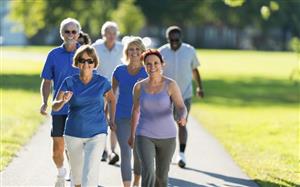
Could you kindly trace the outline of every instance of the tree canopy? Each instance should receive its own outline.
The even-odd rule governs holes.
[[[288,30],[295,36],[300,36],[300,2],[296,0],[194,0],[185,1],[179,0],[161,0],[157,1],[149,0],[90,0],[86,1],[80,0],[45,0],[41,1],[31,0],[20,0],[16,1],[11,1],[12,7],[10,17],[15,20],[21,23],[25,30],[27,37],[33,37],[42,31],[46,32],[54,28],[58,28],[61,21],[67,17],[72,17],[79,20],[84,30],[90,34],[92,38],[99,37],[101,25],[107,20],[114,20],[119,24],[122,34],[138,34],[145,24],[157,26],[166,26],[174,24],[185,27],[190,25],[197,26],[201,26],[206,24],[219,25],[225,25],[236,28],[242,28],[249,25],[256,28],[265,29],[275,27]]]

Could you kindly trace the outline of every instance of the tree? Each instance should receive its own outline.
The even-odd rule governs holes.
[[[120,30],[122,34],[130,35],[134,35],[138,34],[145,24],[145,18],[142,12],[139,7],[135,6],[133,0],[123,0],[119,5],[117,9],[113,11],[112,16],[113,20],[114,20],[119,24]]]
[[[58,30],[61,21],[67,17],[71,17],[77,19],[81,24],[83,30],[87,32],[93,37],[99,36],[100,32],[101,25],[107,20],[111,18],[111,14],[112,10],[116,8],[119,0],[91,0],[87,1],[77,0],[63,0],[65,1],[57,0],[14,0],[16,1],[11,1],[12,5],[11,13],[10,17],[15,20],[19,22],[25,28],[25,33],[29,38],[41,32],[49,32],[55,28]]]
[[[10,18],[20,23],[24,28],[25,34],[30,37],[34,35],[41,29],[45,27],[45,21],[44,23],[45,15],[44,13],[46,9],[46,2],[44,1],[35,1],[31,0],[27,1],[23,0],[25,1],[12,1],[12,9],[11,13]],[[14,28],[17,29],[19,28]]]

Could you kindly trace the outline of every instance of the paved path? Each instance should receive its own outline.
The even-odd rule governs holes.
[[[186,169],[180,169],[174,161],[171,165],[169,176],[169,187],[214,187],[218,186],[233,187],[257,187],[257,185],[244,174],[238,166],[234,163],[229,155],[225,152],[224,148],[199,125],[195,120],[191,118],[188,123],[189,135],[189,142],[186,153],[187,161],[187,165]],[[49,121],[40,127],[39,131],[34,136],[30,142],[19,152],[12,162],[1,174],[1,186],[53,186],[56,174],[56,170],[50,156],[51,154],[51,138],[49,137],[50,127]],[[121,186],[121,182],[120,169],[119,165],[115,166],[108,165],[107,163],[101,162],[100,186]],[[66,186],[69,186],[68,182]]]

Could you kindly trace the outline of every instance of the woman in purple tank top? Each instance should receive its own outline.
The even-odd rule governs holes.
[[[152,187],[156,186],[163,187],[167,187],[168,183],[168,178],[169,166],[176,147],[176,123],[173,117],[173,103],[177,110],[179,118],[177,122],[180,125],[184,126],[186,123],[186,119],[187,111],[177,83],[173,80],[162,75],[162,70],[164,63],[160,54],[157,50],[149,49],[143,53],[144,65],[148,74],[148,78],[136,83],[134,87],[133,100],[133,105],[131,121],[131,134],[128,142],[131,147],[135,144],[138,156],[141,162],[142,170],[142,187]]]

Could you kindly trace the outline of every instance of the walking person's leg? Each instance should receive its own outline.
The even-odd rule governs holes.
[[[111,131],[110,129],[109,133],[110,139],[110,144],[111,152],[109,158],[109,164],[113,165],[119,161],[119,156],[115,151],[117,144],[117,136],[115,131]],[[106,109],[107,116],[109,117],[108,114],[109,109],[109,105],[105,105],[107,106]]]
[[[114,131],[110,131],[110,139],[111,153],[109,157],[109,164],[113,165],[119,161],[119,156],[116,152],[115,150],[117,145],[117,136],[115,132]]]
[[[142,174],[142,185],[140,186],[147,187],[154,187],[155,183],[155,178],[154,164],[155,150],[155,146],[152,140],[149,138],[142,136],[136,136],[135,142],[138,156],[141,162]]]
[[[104,149],[106,134],[99,134],[91,138],[86,138],[83,149],[84,150],[83,167],[82,174],[83,172],[82,179],[82,185],[83,187],[92,186],[98,186],[99,182],[100,164],[101,160],[99,157],[99,155]]]
[[[82,182],[83,161],[83,156],[84,152],[83,151],[84,143],[84,139],[65,135],[64,137],[66,144],[66,149],[68,150],[70,167],[72,173],[71,178],[71,183],[72,183],[77,187],[77,186],[81,186]]]
[[[134,174],[133,187],[139,186],[140,182],[141,174],[141,162],[138,156],[137,151],[136,144],[134,144],[133,152],[134,164]]]
[[[121,172],[123,184],[124,187],[130,187],[131,185],[132,176],[131,167],[131,163],[132,153],[131,148],[128,144],[128,139],[130,135],[130,119],[122,119],[120,120],[116,120],[117,129],[116,132],[117,138],[120,146],[121,154]]]
[[[176,148],[176,138],[174,137],[175,138],[163,139],[159,140],[155,140],[156,150],[156,158],[155,156],[156,164],[156,176],[155,187],[167,187],[168,185],[168,175],[171,161]]]
[[[101,161],[106,162],[108,157],[108,152],[107,143],[106,141],[108,140],[105,140],[105,146],[101,156]],[[104,105],[104,109],[105,115],[108,121],[108,105],[106,101],[105,101]],[[108,130],[108,134],[110,134],[110,130]]]
[[[179,145],[179,149],[178,164],[181,168],[184,168],[186,164],[185,151],[187,143],[188,135],[187,127],[186,125],[184,126],[178,125],[178,133]],[[191,106],[191,98],[187,98],[189,99],[185,99],[184,102],[188,113],[187,115],[187,119],[188,117]]]
[[[64,163],[64,155],[65,147],[63,135],[64,131],[65,123],[67,116],[68,115],[53,115],[52,118],[52,124],[51,135],[53,142],[53,153],[52,158],[58,170],[57,179],[55,183],[55,187],[64,186],[65,182],[66,169],[65,169],[63,165]]]

